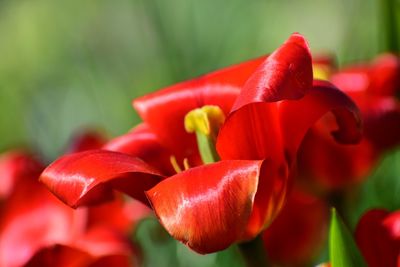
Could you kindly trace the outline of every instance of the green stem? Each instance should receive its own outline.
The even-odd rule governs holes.
[[[396,17],[396,0],[381,0],[381,7],[382,13],[381,11],[382,20],[384,24],[383,27],[385,41],[385,51],[394,52],[399,52],[400,50],[398,39],[398,33]]]
[[[247,267],[267,267],[268,263],[266,253],[261,235],[260,235],[251,241],[239,244],[239,249],[241,252],[246,263]]]

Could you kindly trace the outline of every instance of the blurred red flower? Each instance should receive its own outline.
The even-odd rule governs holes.
[[[299,157],[300,172],[307,185],[313,184],[319,190],[335,190],[354,185],[364,179],[371,172],[381,155],[385,152],[396,147],[400,144],[400,103],[396,97],[400,91],[400,58],[391,54],[386,54],[377,58],[370,64],[361,65],[348,67],[333,73],[330,79],[336,86],[351,97],[360,109],[364,125],[364,135],[362,141],[358,144],[344,146],[333,139],[330,134],[331,129],[335,126],[334,120],[329,114],[320,120],[307,134],[300,150]]]
[[[309,266],[315,256],[317,256],[323,246],[326,239],[329,220],[329,207],[325,202],[318,198],[296,189],[290,195],[287,202],[282,211],[273,222],[265,231],[263,235],[264,244],[267,252],[267,256],[269,261],[280,266]]]
[[[357,244],[363,255],[369,267],[378,267],[383,266],[392,267],[396,267],[400,266],[400,210],[391,212],[381,209],[372,209],[365,213],[360,220],[356,228],[355,236],[356,238]]]
[[[0,266],[75,266],[79,267],[96,266],[109,266],[115,264],[119,266],[133,266],[137,260],[137,254],[134,247],[126,237],[137,218],[131,217],[132,211],[144,215],[143,205],[131,203],[127,204],[120,198],[106,204],[93,208],[82,208],[78,210],[74,210],[62,203],[47,190],[37,179],[44,168],[42,164],[31,155],[23,151],[10,151],[0,156],[0,180],[3,190],[1,194],[0,245]],[[91,147],[100,140],[91,132],[89,135],[82,134],[73,139],[74,143],[70,150],[78,151],[84,147]]]
[[[133,105],[145,122],[130,133],[107,144],[104,148],[115,151],[95,150],[65,156],[57,160],[42,173],[41,179],[53,193],[72,207],[103,201],[116,189],[148,204],[146,196],[160,221],[171,235],[201,253],[209,253],[224,249],[233,243],[252,239],[268,226],[282,208],[296,163],[297,150],[308,128],[325,113],[333,111],[340,128],[332,133],[338,141],[344,143],[354,143],[360,139],[360,124],[357,108],[347,96],[327,82],[313,82],[311,56],[307,43],[301,35],[293,34],[283,45],[270,55],[220,70],[196,79],[178,84],[135,100]],[[216,131],[216,149],[221,162],[202,165],[196,141],[196,136],[185,131],[184,118],[190,111],[210,105],[217,106],[226,119]],[[169,159],[175,159],[174,166],[179,172],[179,162],[184,162],[185,170],[174,175]]]

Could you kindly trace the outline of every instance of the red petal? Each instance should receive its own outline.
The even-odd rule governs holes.
[[[218,105],[227,114],[236,98],[242,86],[251,74],[266,57],[262,57],[257,59],[249,61],[214,72],[198,78],[175,85],[137,99],[132,103],[142,118],[150,127],[158,137],[161,143],[173,152],[177,156],[181,158],[188,157],[197,153],[197,148],[194,135],[185,133],[183,118],[191,110],[207,105]]]
[[[57,199],[41,184],[37,180],[37,174],[30,180],[20,181],[16,187],[14,192],[6,202],[1,224],[0,235],[0,266],[20,266],[29,260],[29,258],[42,248],[56,243],[65,243],[76,237],[79,232],[82,231],[82,225],[84,218],[70,208],[64,205]]]
[[[374,61],[369,74],[370,78],[370,85],[368,89],[368,93],[372,95],[389,96],[393,96],[397,95],[400,91],[400,57],[396,55],[392,54],[383,54],[376,58]]]
[[[233,243],[241,240],[251,212],[257,188],[262,165],[262,161],[223,161],[216,163],[190,169],[163,181],[146,193],[160,221],[172,236],[186,244],[194,250],[200,253],[209,253],[224,249]]]
[[[126,255],[107,255],[98,257],[90,255],[90,254],[83,250],[66,245],[55,245],[48,247],[44,248],[37,253],[28,263],[23,266],[26,267],[55,267],[53,266],[62,267],[106,267],[110,266],[127,267],[137,266],[132,264],[132,259]]]
[[[253,103],[245,106],[233,113],[229,116],[220,130],[216,143],[217,150],[222,159],[236,159],[261,160],[267,158],[273,158],[277,160],[284,160],[283,150],[282,135],[279,123],[278,109],[276,103]]]
[[[263,175],[260,176],[260,180],[253,210],[244,235],[244,239],[251,239],[269,224],[275,217],[282,207],[283,203],[289,183],[289,170],[291,167],[286,158],[279,121],[276,103],[255,103],[243,107],[230,116],[220,131],[217,142],[217,149],[222,159],[250,159],[254,160],[265,159]]]
[[[231,111],[234,111],[250,103],[261,102],[271,102],[286,99],[296,99],[303,96],[307,89],[311,88],[313,76],[312,71],[312,63],[310,51],[308,45],[303,37],[299,34],[295,33],[279,48],[273,53],[259,66],[246,83],[243,90],[236,101]]]
[[[237,99],[233,108],[219,134],[217,142],[217,149],[222,159],[264,159],[272,156],[281,160],[284,158],[282,135],[280,127],[280,121],[277,101],[285,99],[300,98],[312,87],[312,69],[310,52],[307,43],[301,35],[297,34],[293,34],[286,42],[265,60],[265,61],[248,80],[244,88]]]
[[[106,225],[110,228],[117,230],[123,233],[129,233],[134,226],[140,220],[149,215],[152,211],[149,207],[136,200],[127,200],[123,198],[122,193],[120,196],[116,197],[114,201],[104,203],[100,205],[92,206],[88,208],[87,221],[87,227],[89,228]]]
[[[382,224],[389,234],[389,235],[392,240],[397,240],[395,241],[400,242],[400,209],[389,214],[384,220]],[[399,244],[400,246],[400,243],[398,243]]]
[[[391,54],[383,54],[375,59],[371,65],[364,64],[348,67],[333,75],[331,79],[336,86],[350,95],[363,94],[377,97],[378,96],[395,96],[400,89],[400,59],[398,56]]]
[[[285,143],[292,151],[296,151],[309,128],[320,118],[329,112],[333,112],[336,118],[338,129],[333,131],[332,134],[339,143],[350,144],[358,143],[361,138],[361,124],[360,113],[356,105],[342,92],[328,82],[322,81],[314,81],[313,86],[305,95],[303,98],[297,101],[283,101],[279,106],[280,117],[284,136]]]
[[[68,152],[70,153],[74,153],[89,150],[95,149],[99,149],[103,146],[106,141],[105,137],[99,132],[94,130],[84,130],[75,134],[71,139],[70,143],[68,147]]]
[[[380,97],[378,98],[372,99],[363,107],[361,106],[364,124],[364,130],[366,139],[373,144],[377,151],[381,152],[400,145],[400,102],[393,97]]]
[[[296,152],[307,130],[320,118],[327,113],[331,111],[335,114],[339,129],[334,131],[333,134],[337,140],[343,143],[351,143],[358,142],[361,138],[359,113],[357,108],[353,102],[342,92],[326,82],[316,81],[313,88],[309,89],[303,98],[293,101],[283,101],[268,103],[258,103],[248,104],[230,115],[220,131],[217,142],[217,149],[222,159],[261,159],[268,158],[293,160]],[[245,123],[248,127],[242,127]]]
[[[40,180],[58,197],[64,202],[70,206],[74,207],[97,203],[109,199],[113,188],[121,191],[147,204],[143,191],[147,190],[159,182],[161,178],[160,174],[141,160],[125,154],[103,150],[89,150],[91,151],[82,152],[61,157],[50,165],[40,176]]]
[[[131,244],[128,239],[119,232],[105,224],[90,228],[87,232],[72,243],[74,246],[88,252],[92,255],[97,257],[109,255],[129,255],[133,253],[132,249]]]
[[[384,266],[393,267],[397,266],[400,249],[400,240],[398,235],[395,239],[391,234],[391,229],[387,229],[387,225],[383,225],[390,212],[380,209],[375,209],[369,211],[363,215],[357,226],[355,234],[357,244],[368,264],[368,266],[373,267]],[[398,222],[400,218],[397,214]]]
[[[27,179],[29,180],[36,179],[37,177],[43,169],[42,165],[30,155],[24,152],[20,151],[12,151],[0,155],[0,199],[4,199],[11,195],[17,183],[20,181]]]
[[[85,252],[75,248],[64,245],[56,245],[44,248],[34,255],[24,267],[39,267],[37,266],[46,267],[50,267],[54,266],[63,267],[87,267],[92,260],[92,256]]]
[[[139,158],[157,169],[162,173],[166,175],[171,175],[175,173],[170,162],[171,153],[164,147],[160,143],[157,136],[151,131],[147,125],[143,123],[136,127],[130,132],[126,134],[113,139],[104,146],[103,145],[103,149],[119,152],[131,155]]]
[[[272,222],[284,206],[288,189],[291,185],[292,179],[290,179],[289,169],[285,162],[279,163],[273,160],[265,160],[262,167],[257,191],[254,201],[252,212],[242,238],[245,240],[249,240],[253,239]]]
[[[329,209],[325,202],[317,198],[297,190],[294,190],[291,194],[282,211],[270,226],[266,230],[263,235],[264,243],[267,251],[268,259],[278,265],[287,266],[306,266],[321,250],[326,239],[329,214]]]
[[[310,130],[306,135],[299,150],[298,159],[298,164],[300,176],[306,186],[312,187],[308,189],[327,190],[335,190],[353,186],[363,180],[375,165],[378,158],[375,150],[371,144],[364,138],[358,145],[346,145],[338,143],[334,140],[326,130],[326,125],[322,124],[327,119],[331,119],[331,117],[326,117],[320,122],[318,122],[314,129]]]

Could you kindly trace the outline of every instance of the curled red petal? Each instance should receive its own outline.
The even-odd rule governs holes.
[[[230,114],[220,131],[217,142],[217,150],[222,159],[258,159],[273,158],[279,160],[293,160],[300,144],[304,136],[310,127],[320,118],[331,110],[335,115],[339,129],[335,129],[333,132],[334,137],[341,143],[357,143],[361,138],[361,122],[358,108],[355,105],[346,95],[327,82],[315,81],[314,86],[307,91],[303,98],[296,100],[291,100],[268,103],[269,102],[249,104]],[[244,123],[248,126],[243,127]]]
[[[178,157],[183,158],[198,153],[194,135],[185,133],[184,124],[184,116],[191,110],[207,105],[217,105],[227,114],[231,108],[241,88],[245,82],[252,73],[266,57],[261,57],[208,74],[195,79],[183,82],[134,100],[133,104],[138,113],[151,129],[158,137],[162,145],[164,145]]]
[[[163,147],[160,143],[157,136],[150,129],[147,124],[143,123],[136,127],[130,132],[124,135],[117,137],[113,139],[103,146],[103,149],[128,154],[141,159],[150,165],[154,167],[162,173],[166,175],[170,175],[174,174],[174,170],[170,162],[171,151],[170,153],[165,147]]]
[[[375,267],[381,266],[396,267],[400,256],[400,235],[393,236],[393,230],[390,226],[396,225],[397,229],[400,222],[400,212],[398,211],[391,214],[387,211],[382,209],[374,209],[365,213],[360,220],[356,228],[355,236],[356,238],[357,244],[368,264],[368,266]],[[393,220],[398,223],[394,224],[389,221]]]
[[[171,177],[161,182],[146,193],[161,223],[174,238],[186,244],[194,250],[200,253],[209,253],[225,249],[233,243],[241,240],[252,209],[263,161],[222,161],[216,163],[193,168]]]
[[[261,102],[271,102],[286,99],[296,99],[302,97],[307,90],[312,86],[313,75],[312,70],[312,63],[310,51],[307,43],[303,36],[296,33],[291,35],[289,39],[280,47],[276,50],[259,66],[246,83],[241,93],[233,106],[232,112],[250,103]]]
[[[60,158],[47,167],[41,175],[40,180],[58,197],[65,203],[71,207],[75,207],[97,203],[109,199],[113,189],[121,191],[146,204],[144,191],[152,187],[160,181],[162,175],[141,160],[126,154],[103,150],[91,150],[83,152],[67,155]]]
[[[304,38],[298,34],[293,34],[285,43],[266,59],[264,63],[259,67],[246,83],[219,134],[217,141],[217,150],[222,159],[263,159],[271,157],[278,158],[281,160],[285,158],[284,143],[282,138],[284,134],[281,130],[279,109],[281,104],[286,101],[279,102],[280,100],[289,99],[297,99],[303,97],[312,86],[312,68],[310,51]]]
[[[302,98],[296,101],[282,101],[279,105],[279,109],[282,131],[284,137],[284,141],[290,151],[296,151],[309,128],[319,119],[327,113],[332,112],[335,116],[338,128],[333,130],[332,134],[338,142],[346,144],[354,144],[359,142],[362,136],[361,131],[361,117],[360,112],[352,100],[345,94],[328,82],[324,81],[314,81],[313,86]]]

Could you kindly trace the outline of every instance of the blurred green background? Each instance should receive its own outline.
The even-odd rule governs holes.
[[[340,64],[371,58],[383,49],[382,22],[380,14],[380,1],[366,0],[319,0],[290,1],[286,0],[265,1],[179,0],[118,0],[114,1],[48,0],[0,0],[0,152],[12,147],[24,145],[32,147],[48,160],[60,154],[72,132],[84,126],[102,128],[112,136],[124,133],[139,121],[130,104],[133,98],[167,85],[237,62],[271,52],[293,32],[300,32],[307,37],[314,54],[321,52],[332,52],[336,54]]]

